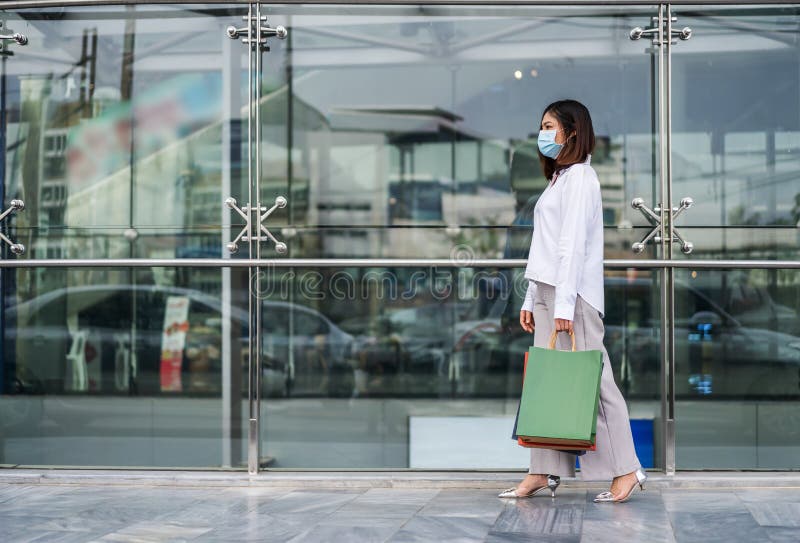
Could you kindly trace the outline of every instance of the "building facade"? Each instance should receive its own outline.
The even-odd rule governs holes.
[[[534,205],[547,183],[539,167],[536,137],[544,106],[560,98],[580,99],[591,111],[598,144],[591,158],[602,184],[606,274],[606,342],[618,384],[628,401],[642,463],[669,473],[685,469],[798,469],[800,462],[800,4],[588,2],[191,3],[11,0],[0,9],[0,125],[3,254],[0,273],[0,465],[250,469],[496,469],[525,467],[527,454],[509,439],[521,384],[523,356],[533,339],[518,326]]]

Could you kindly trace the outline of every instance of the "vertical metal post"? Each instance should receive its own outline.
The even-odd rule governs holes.
[[[233,453],[235,417],[241,417],[241,395],[235,403],[233,396],[232,375],[231,306],[232,302],[231,283],[231,268],[221,268],[221,310],[222,320],[221,324],[222,406],[222,440],[221,463],[223,467],[232,467],[235,459],[239,460],[242,455]],[[239,63],[240,55],[238,47],[234,50],[235,42],[223,34],[221,47],[222,57],[222,142],[221,194],[226,195],[231,193],[233,137],[234,116],[238,117],[241,113],[239,99]],[[223,207],[221,221],[222,229],[222,248],[230,241],[231,229],[231,220],[229,210]],[[231,258],[230,251],[222,249],[222,258]],[[237,402],[240,408],[234,410]]]
[[[255,466],[251,473],[257,473],[259,468],[260,448],[260,429],[261,355],[262,348],[261,341],[261,317],[262,307],[258,282],[260,278],[260,268],[254,268],[255,281],[250,288],[250,297],[254,305],[255,321],[255,344],[250,346],[251,352],[255,351],[255,374],[254,378],[255,388],[254,394],[255,398],[255,442],[252,452],[256,457],[250,462]],[[261,23],[262,19],[261,4],[257,3],[256,8],[255,38],[257,41],[255,49],[256,60],[255,97],[255,174],[253,188],[256,204],[256,218],[260,217],[261,213],[260,191],[261,167],[261,85],[263,73],[263,53],[261,45]],[[261,260],[261,241],[255,241],[255,258]],[[257,228],[261,227],[260,219]]]
[[[13,270],[0,270],[0,396],[3,395],[5,386],[4,379],[6,372],[10,375],[16,375],[15,356],[10,356],[7,360],[5,357],[6,351],[5,347],[6,329],[5,309],[6,301],[6,279],[9,275],[13,277],[17,273]],[[0,55],[0,202],[5,202],[6,150],[6,55]],[[7,258],[7,252],[3,248],[0,258]],[[0,437],[0,447],[4,444],[1,436]],[[1,19],[3,29],[5,26],[5,21]],[[11,367],[7,369],[4,367],[7,363]],[[4,456],[0,456],[1,463]]]
[[[659,75],[659,102],[661,149],[661,198],[660,209],[662,228],[661,245],[662,259],[668,261],[672,259],[673,224],[672,218],[671,131],[671,63],[672,17],[670,4],[662,4],[659,8]],[[663,277],[661,286],[662,374],[662,414],[663,428],[662,439],[664,450],[664,470],[667,475],[675,475],[675,404],[674,381],[675,376],[674,337],[674,269],[665,266],[662,270]]]
[[[255,379],[257,369],[255,365],[255,351],[259,351],[259,344],[253,342],[256,324],[254,316],[253,299],[254,279],[257,275],[257,269],[249,268],[248,295],[248,312],[249,318],[248,337],[248,474],[257,474],[259,450],[258,402],[256,398],[257,390]],[[254,21],[256,5],[250,4],[248,8],[248,136],[248,208],[247,213],[252,214],[254,174],[254,146],[259,145],[254,135],[254,118],[255,94],[254,81],[258,75],[254,71],[254,52],[256,59],[260,54],[259,50],[254,51],[253,43],[257,43],[259,36],[259,21]],[[249,254],[254,256],[254,248],[259,246],[259,242],[253,240],[252,219],[247,223],[247,230]]]

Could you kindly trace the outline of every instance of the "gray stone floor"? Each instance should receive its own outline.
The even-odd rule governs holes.
[[[648,488],[625,505],[595,504],[590,500],[598,490],[563,484],[554,500],[548,496],[522,500],[502,500],[495,497],[496,489],[400,488],[321,489],[281,487],[207,487],[16,484],[0,484],[0,542],[54,541],[61,542],[115,541],[122,542],[177,541],[351,542],[369,541],[410,542],[614,542],[800,542],[800,487],[708,489]]]

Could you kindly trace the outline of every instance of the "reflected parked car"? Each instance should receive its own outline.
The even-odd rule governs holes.
[[[220,395],[223,347],[222,303],[218,298],[190,289],[149,285],[92,285],[54,290],[5,310],[4,357],[16,362],[16,374],[6,379],[15,393],[52,393],[75,392],[141,394],[161,394],[164,390],[162,352],[166,306],[171,297],[188,300],[183,328],[182,361],[179,365],[179,390],[170,390],[185,394]],[[349,352],[352,338],[315,309],[280,301],[263,300],[261,389],[263,396],[283,396],[294,390],[301,394],[313,389],[326,394],[330,368],[351,367],[349,380],[352,388],[352,368],[343,357]],[[247,388],[248,313],[235,305],[229,308],[232,343],[229,350],[241,366],[242,390]],[[306,364],[313,357],[323,370],[308,373]]]
[[[743,322],[729,313],[700,287],[676,280],[675,291],[675,318],[676,394],[685,397],[768,397],[800,395],[800,337],[760,326],[760,321]],[[617,383],[626,395],[647,398],[658,398],[660,394],[660,301],[659,290],[650,278],[608,277],[605,281],[606,314],[604,318],[605,332],[604,344],[608,350]],[[520,331],[510,336],[494,338],[498,344],[504,343],[510,363],[508,371],[515,375],[521,368],[524,353],[532,343],[532,336]]]

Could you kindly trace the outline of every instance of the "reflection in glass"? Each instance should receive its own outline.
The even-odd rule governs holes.
[[[677,464],[679,468],[795,468],[800,442],[800,422],[795,415],[800,399],[800,275],[797,270],[687,270],[676,271],[676,320],[675,324]]]
[[[696,205],[681,217],[678,224],[696,227],[680,229],[695,245],[694,258],[797,259],[797,229],[800,219],[800,163],[798,152],[800,128],[800,80],[796,46],[788,30],[797,26],[800,15],[796,6],[740,6],[734,11],[712,7],[674,9],[679,25],[693,28],[692,40],[675,45],[672,56],[672,152],[673,194],[676,202],[685,196],[692,196]]]
[[[32,258],[180,257],[188,251],[167,239],[151,251],[136,250],[137,237],[175,233],[205,234],[206,240],[217,244],[209,256],[220,257],[224,197],[242,195],[242,119],[246,117],[246,65],[241,62],[246,49],[224,36],[225,26],[241,18],[242,7],[204,10],[169,6],[105,6],[97,8],[22,10],[8,14],[7,26],[27,35],[29,43],[3,59],[6,118],[5,196],[23,198],[27,210],[13,219]],[[80,240],[87,235],[109,238],[113,243],[87,245]]]
[[[6,296],[2,310],[4,321],[0,358],[0,463],[65,465],[243,467],[245,435],[242,419],[246,403],[246,347],[248,342],[247,287],[246,270],[232,270],[227,283],[221,270],[170,268],[100,269],[58,269],[26,268],[17,270],[3,270],[4,280],[21,285],[17,297]],[[231,303],[227,308],[220,297],[223,284],[230,293]]]
[[[270,179],[262,188],[262,198],[269,201],[281,188],[291,193],[289,219],[303,239],[289,244],[292,256],[447,257],[463,246],[476,256],[494,258],[526,250],[524,233],[507,243],[508,230],[521,226],[529,233],[533,205],[547,183],[540,171],[535,143],[541,112],[548,103],[567,94],[586,103],[593,114],[599,143],[592,159],[602,181],[608,255],[630,257],[630,246],[647,224],[627,205],[634,195],[650,200],[654,192],[652,109],[649,89],[653,88],[651,61],[642,43],[631,42],[623,29],[649,19],[655,8],[615,9],[592,7],[564,18],[545,8],[517,8],[510,10],[452,7],[423,14],[414,6],[350,6],[342,15],[323,7],[277,7],[271,21],[291,28],[290,39],[273,46],[266,60],[265,86],[270,92],[261,104],[265,159],[262,168]],[[493,36],[491,40],[476,39],[476,29]],[[284,175],[289,187],[274,177]],[[591,79],[593,85],[575,85]],[[578,40],[574,28],[582,29]]]
[[[522,377],[524,354],[534,340],[517,323],[525,285],[521,270],[464,268],[266,269],[258,280],[258,295],[263,301],[264,375],[274,384],[261,387],[271,397],[262,404],[262,447],[277,468],[417,467],[409,457],[409,417],[493,416],[513,420]],[[658,417],[659,350],[658,287],[651,272],[633,270],[607,275],[606,344],[620,389],[633,403],[636,419],[650,429]],[[338,453],[321,457],[309,454],[308,444],[318,441]],[[288,381],[285,389],[274,385]],[[486,459],[482,466],[495,465]],[[653,448],[652,434],[648,446]]]

